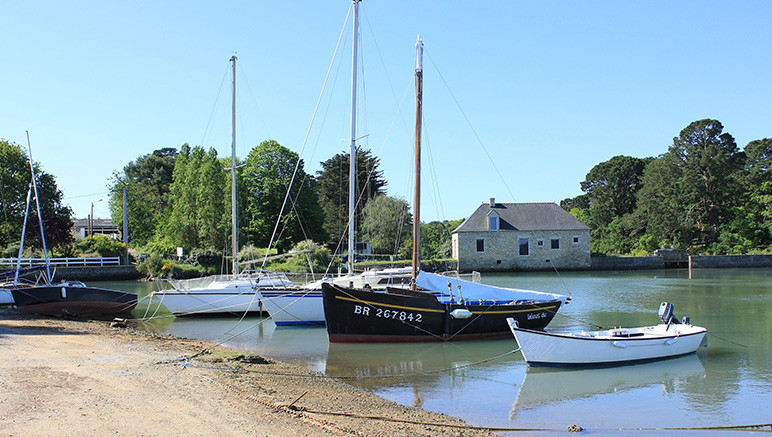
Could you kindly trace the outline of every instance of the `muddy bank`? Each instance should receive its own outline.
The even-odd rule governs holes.
[[[243,355],[199,341],[161,336],[128,328],[115,328],[104,322],[72,321],[37,317],[10,309],[0,309],[0,404],[0,432],[4,435],[220,435],[384,435],[488,435],[484,430],[468,429],[460,419],[388,402],[366,391],[293,365]]]

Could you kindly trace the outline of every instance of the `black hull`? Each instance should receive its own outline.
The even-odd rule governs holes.
[[[27,312],[58,317],[66,316],[71,317],[101,319],[107,319],[119,316],[128,317],[137,304],[137,295],[127,292],[91,287],[54,285],[14,289],[12,292],[16,307],[21,310]]]
[[[402,342],[447,341],[512,337],[506,319],[510,317],[528,329],[542,329],[551,321],[561,304],[559,300],[544,302],[505,305],[499,304],[445,304],[431,298],[376,292],[337,286],[325,283],[322,287],[325,317],[329,341],[333,343],[340,342]],[[456,309],[467,310],[473,315],[467,318],[453,318],[450,313]]]

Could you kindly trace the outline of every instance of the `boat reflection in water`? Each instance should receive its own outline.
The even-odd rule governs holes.
[[[174,318],[172,323],[161,324],[153,330],[174,336],[199,339],[221,345],[235,350],[253,353],[272,359],[284,361],[303,366],[315,371],[324,371],[324,360],[327,350],[326,330],[322,327],[297,327],[289,326],[278,329],[269,317],[249,316],[240,320],[229,317]]]
[[[328,347],[325,373],[330,376],[340,377],[357,386],[368,389],[375,390],[391,387],[403,387],[417,384],[422,387],[435,385],[441,383],[446,385],[450,374],[450,388],[461,382],[466,376],[471,364],[480,363],[473,366],[475,373],[489,366],[507,365],[508,359],[479,363],[486,358],[503,354],[511,350],[511,342],[500,340],[448,343],[407,343],[361,344],[329,343]]]
[[[705,378],[705,370],[698,356],[688,355],[682,357],[634,365],[619,367],[581,369],[528,368],[526,372],[510,413],[510,419],[514,420],[517,413],[539,408],[576,399],[591,398],[595,396],[639,388],[659,386],[663,395],[668,395],[685,390],[681,386],[689,380]]]

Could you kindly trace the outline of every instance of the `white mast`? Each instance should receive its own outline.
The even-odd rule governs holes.
[[[45,235],[41,213],[39,197],[36,184],[34,167],[29,136],[29,132],[26,131],[28,145],[29,161],[32,178],[32,185],[35,197],[41,235],[42,245],[45,259],[46,271],[47,275],[46,279],[49,284],[51,280],[50,264],[46,246]]]
[[[351,97],[351,124],[350,147],[349,195],[349,220],[348,243],[348,273],[353,274],[355,235],[355,218],[356,192],[356,97],[357,75],[357,57],[358,25],[359,16],[358,9],[360,0],[353,0],[354,11],[353,18],[352,68]]]
[[[415,68],[416,90],[415,142],[415,182],[413,224],[412,275],[411,288],[415,291],[416,283],[416,279],[420,270],[420,179],[421,157],[421,138],[422,116],[422,67],[423,45],[419,34],[416,43],[416,63]]]
[[[236,64],[237,56],[232,56],[230,60],[232,64],[232,152],[231,161],[232,183],[231,197],[232,205],[232,260],[233,266],[232,271],[233,275],[239,274],[239,268],[237,260],[238,252],[237,217],[237,186],[236,163]]]

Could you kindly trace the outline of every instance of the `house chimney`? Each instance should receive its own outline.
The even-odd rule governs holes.
[[[495,198],[491,197],[490,199],[489,197],[489,206],[491,207],[495,207]]]

